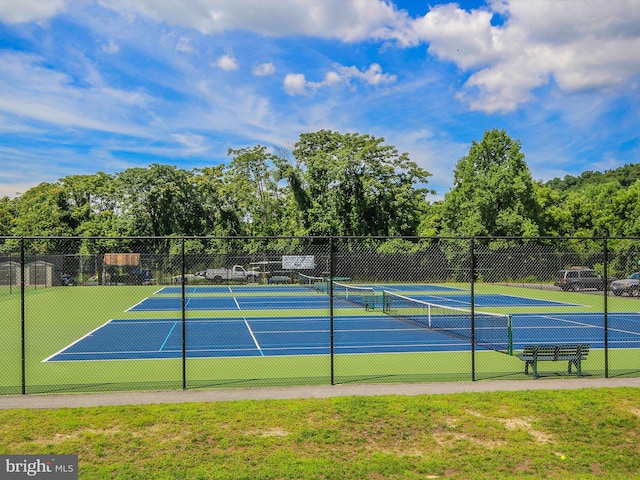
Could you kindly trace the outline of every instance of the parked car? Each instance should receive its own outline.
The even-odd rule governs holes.
[[[626,293],[630,296],[634,296],[636,297],[640,296],[640,272],[632,273],[627,279],[616,280],[611,283],[611,289],[616,296],[620,296]]]
[[[590,289],[593,290],[605,290],[605,281],[603,277],[594,270],[586,267],[573,267],[569,269],[558,271],[555,277],[554,285],[565,291],[578,291]],[[609,278],[609,282],[616,279]]]
[[[212,281],[217,284],[221,284],[225,281],[255,282],[260,278],[260,273],[252,270],[246,270],[242,265],[235,265],[231,268],[209,268],[202,272],[198,272],[196,275],[204,276],[207,280]]]

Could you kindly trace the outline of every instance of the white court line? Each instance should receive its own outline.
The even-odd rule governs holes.
[[[249,325],[249,324],[245,317],[244,322],[256,346],[262,357],[264,355],[263,351],[254,334],[254,333]]]
[[[251,336],[256,347],[260,353],[261,356],[264,356],[264,353],[261,347],[256,338],[254,333],[251,328],[246,318],[243,318],[245,325],[247,328]],[[234,296],[233,298],[238,310],[241,310],[241,308],[238,301],[236,297]],[[231,291],[231,287],[229,287],[230,292]]]
[[[142,300],[131,307],[125,310],[125,312],[127,312],[131,311],[136,307],[140,305],[144,302],[150,298],[151,297],[147,297],[143,299]]]
[[[52,358],[60,354],[82,340],[90,336],[95,332],[100,329],[112,322],[112,320],[108,320],[108,321],[89,332],[85,335],[79,338],[75,341],[57,352],[42,360],[41,363],[47,362],[48,361]]]
[[[549,315],[540,315],[540,317],[550,319],[558,322],[563,323],[569,324],[575,327],[579,326],[580,327],[594,328],[600,330],[604,330],[604,325],[597,325],[571,320],[566,318]],[[609,325],[608,330],[609,332],[614,331],[620,333],[632,335],[640,335],[637,331],[631,331],[615,328],[610,327]],[[564,327],[548,326],[547,328],[566,328]],[[574,317],[580,314],[573,314]],[[539,326],[534,328],[540,328]]]

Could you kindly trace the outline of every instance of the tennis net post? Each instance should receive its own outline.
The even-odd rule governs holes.
[[[372,287],[349,285],[333,281],[333,291],[335,296],[364,307],[366,311],[375,310],[376,302],[375,289]]]
[[[301,273],[298,273],[299,284],[308,288],[324,293],[329,293],[328,282],[324,277],[311,276]]]

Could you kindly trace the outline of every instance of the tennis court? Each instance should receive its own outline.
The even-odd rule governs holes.
[[[269,310],[292,309],[327,309],[329,304],[329,296],[314,293],[310,295],[308,288],[293,285],[271,286],[257,286],[205,286],[185,287],[185,310],[190,311],[223,310]],[[469,291],[451,287],[432,285],[393,285],[391,286],[358,286],[354,288],[372,289],[369,294],[381,293],[385,290],[410,294],[411,298],[450,307],[470,307],[473,303],[479,307],[508,307],[576,306],[576,304],[533,298],[500,294],[476,294],[472,299]],[[138,312],[181,311],[182,307],[182,298],[177,296],[182,290],[178,287],[166,287],[132,307],[127,311]],[[340,291],[336,288],[337,295],[334,299],[334,307],[339,308],[361,308],[358,302],[353,302],[340,295]],[[437,294],[421,292],[442,292]]]
[[[399,293],[393,300],[395,310],[382,308],[383,299],[372,302],[370,311],[365,312],[361,291],[355,300],[345,295],[334,297],[334,309],[346,309],[331,322],[328,314],[329,296],[321,293],[310,293],[308,288],[290,285],[274,286],[209,286],[185,287],[185,312],[213,312],[193,318],[160,318],[112,319],[46,359],[46,362],[180,358],[183,354],[189,358],[250,357],[305,355],[327,355],[332,351],[337,354],[431,352],[467,351],[471,349],[471,329],[468,312],[455,308],[471,306],[470,291],[445,286],[403,285],[354,287],[396,296],[385,288],[412,294],[409,305],[400,304],[398,299],[409,298]],[[557,343],[588,342],[595,348],[604,348],[603,337],[604,315],[600,313],[548,313],[505,314],[477,312],[473,335],[478,346],[502,352],[520,349],[526,344],[544,342],[551,338]],[[609,347],[614,348],[640,348],[640,313],[610,313],[607,318],[609,329]],[[127,312],[178,312],[182,309],[181,287],[165,287],[127,310]],[[474,296],[475,305],[490,307],[571,307],[577,304],[500,294],[480,294]],[[432,325],[431,314],[424,311],[428,301],[445,308],[445,312],[434,312]],[[313,314],[297,315],[290,310],[303,310]],[[224,310],[236,312],[233,316],[223,313]],[[246,312],[245,316],[239,317],[237,312]],[[259,310],[262,315],[250,314]]]
[[[200,297],[189,297],[185,299],[185,311],[228,310],[270,310],[293,309],[326,309],[329,304],[329,297],[316,295],[301,296],[266,296]],[[127,311],[137,312],[181,311],[182,306],[182,299],[178,297],[148,297]],[[357,308],[357,305],[337,299],[336,303],[342,308]]]
[[[188,319],[185,335],[189,358],[215,357],[303,355],[326,355],[330,353],[330,327],[328,318],[310,317],[289,317],[282,319],[248,318],[232,318],[216,319],[202,318]],[[182,325],[180,319],[146,319],[141,321],[121,320],[112,320],[72,345],[50,357],[47,361],[177,358],[182,357]],[[334,324],[334,353],[384,353],[464,350],[468,348],[468,344],[439,333],[399,322],[387,316],[361,317],[339,317]]]
[[[261,285],[199,285],[195,286],[185,285],[185,294],[189,295],[198,294],[222,294],[245,293],[262,293],[266,292],[273,293],[309,293],[309,287],[297,285],[280,285],[276,284],[267,286]],[[462,288],[443,285],[425,284],[395,284],[391,285],[370,285],[377,290],[387,289],[402,292],[468,292],[468,290]],[[157,295],[178,295],[182,293],[182,286],[168,286],[162,288],[155,293]]]
[[[548,343],[590,343],[592,348],[600,349],[604,348],[603,334],[605,322],[605,317],[603,313],[579,313],[557,313],[523,314],[513,316],[513,327],[514,349],[521,349],[525,344]],[[640,312],[627,312],[625,313],[609,313],[607,317],[608,343],[609,348],[640,348]],[[553,342],[548,341],[551,336]]]
[[[330,326],[327,317],[248,318],[189,318],[185,324],[186,354],[189,358],[218,357],[300,355],[325,355],[330,353]],[[134,320],[116,319],[108,322],[45,361],[108,360],[178,358],[182,356],[182,319],[154,319]],[[387,315],[338,317],[334,323],[334,349],[336,354],[467,351],[471,348],[470,343],[454,336],[429,329],[415,323],[400,321]],[[590,343],[593,348],[603,348],[602,332],[604,319],[601,314],[569,313],[550,313],[546,314],[521,314],[513,316],[513,347],[520,350],[525,344],[548,341],[549,329],[553,329],[553,340],[559,343]],[[635,313],[609,314],[609,348],[640,348],[640,313]],[[507,336],[501,339],[493,338],[497,348],[507,349]],[[468,326],[459,326],[459,336],[467,335]],[[475,333],[481,338],[486,337],[480,325]]]

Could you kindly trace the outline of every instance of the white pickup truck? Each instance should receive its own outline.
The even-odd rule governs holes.
[[[222,283],[226,281],[254,282],[258,280],[259,276],[259,272],[247,271],[242,265],[235,265],[231,268],[206,269],[203,273],[206,279],[214,282],[215,283]]]

